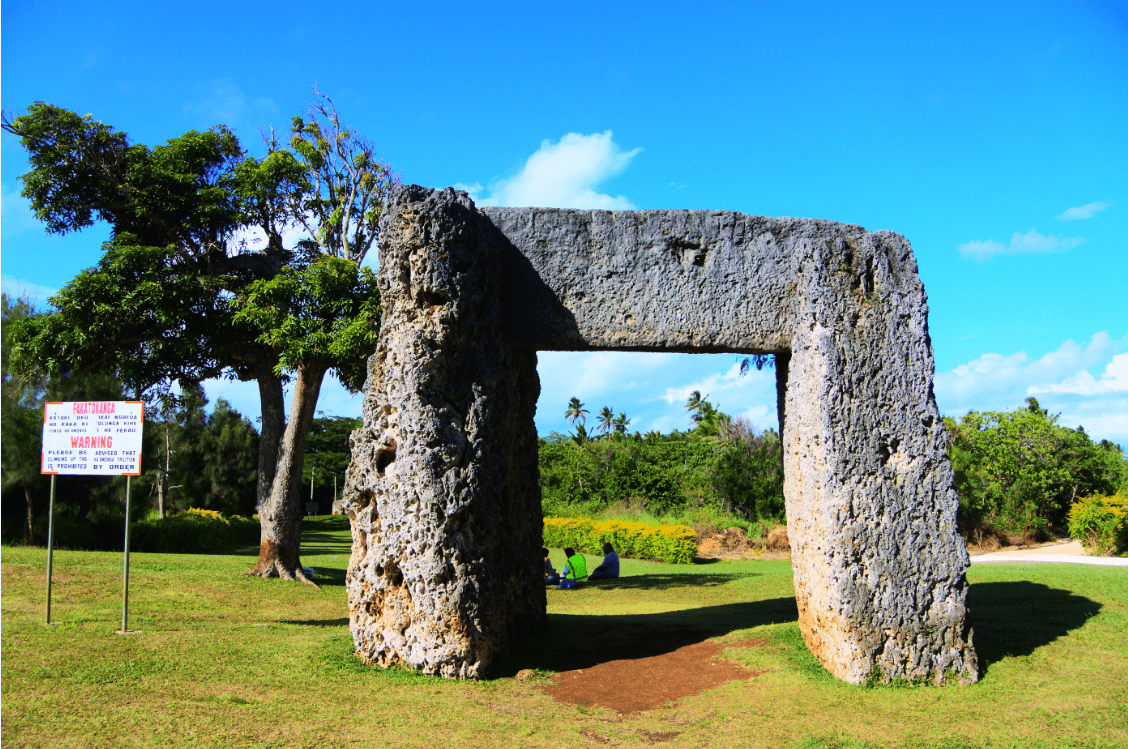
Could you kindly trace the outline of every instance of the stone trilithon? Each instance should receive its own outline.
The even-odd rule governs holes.
[[[361,658],[382,665],[397,663],[447,677],[478,678],[514,641],[544,625],[546,600],[540,555],[542,523],[534,416],[538,393],[537,350],[623,350],[776,354],[785,472],[784,489],[800,627],[811,650],[834,676],[854,684],[871,677],[974,682],[978,671],[966,609],[968,556],[956,528],[956,502],[943,427],[932,393],[933,360],[927,325],[926,299],[909,242],[897,234],[820,220],[758,217],[723,211],[601,211],[477,208],[464,193],[404,186],[386,208],[379,245],[383,318],[379,349],[370,360],[362,428],[354,432],[345,499],[354,537],[347,581],[351,633]]]

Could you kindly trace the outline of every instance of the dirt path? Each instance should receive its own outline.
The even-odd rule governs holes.
[[[586,707],[605,707],[626,714],[658,708],[683,697],[695,695],[728,681],[751,679],[763,672],[741,667],[725,659],[724,651],[731,648],[761,647],[767,644],[764,640],[749,639],[738,642],[723,644],[707,640],[683,645],[669,652],[640,657],[631,652],[607,653],[605,661],[559,672],[551,678],[551,683],[540,688],[559,702]]]
[[[763,673],[741,667],[724,657],[727,649],[761,647],[768,644],[758,638],[723,644],[707,639],[723,633],[690,627],[676,627],[668,630],[630,633],[603,632],[612,636],[595,650],[575,646],[588,641],[591,633],[578,636],[556,664],[557,671],[548,684],[538,687],[559,702],[584,707],[605,707],[624,715],[659,708],[683,697],[695,695],[731,680],[749,680]],[[976,564],[999,562],[1053,562],[1128,567],[1128,558],[1088,557],[1079,541],[1068,540],[1037,545],[1013,546],[990,552],[969,548],[971,563]],[[789,559],[791,554],[785,549],[759,548],[733,529],[705,539],[703,558],[740,559],[744,558]],[[668,740],[676,734],[649,737],[655,741]]]
[[[1080,542],[1075,539],[1027,547],[1009,548],[987,553],[977,554],[970,550],[972,564],[999,562],[1051,562],[1109,566],[1128,567],[1128,558],[1118,557],[1088,557]]]

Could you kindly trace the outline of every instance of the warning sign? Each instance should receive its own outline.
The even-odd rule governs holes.
[[[46,403],[45,410],[43,436],[42,473],[68,475],[140,475],[143,417],[143,401],[88,401]]]

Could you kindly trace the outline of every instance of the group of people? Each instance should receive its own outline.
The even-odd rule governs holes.
[[[619,559],[611,543],[604,543],[603,550],[605,556],[603,562],[589,574],[586,569],[587,565],[585,557],[569,547],[564,549],[565,563],[563,570],[559,573],[554,569],[549,558],[549,552],[547,548],[542,548],[544,559],[545,580],[546,586],[567,585],[566,581],[572,581],[573,586],[575,582],[608,579],[615,579],[619,577]]]

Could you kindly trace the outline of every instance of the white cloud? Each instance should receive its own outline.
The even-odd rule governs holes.
[[[1011,354],[988,353],[935,377],[936,398],[942,413],[957,417],[971,410],[1012,410],[1022,406],[1026,397],[1036,394],[1043,408],[1062,415],[1060,423],[1071,426],[1083,426],[1090,435],[1128,443],[1128,398],[1122,397],[1128,390],[1128,354],[1118,353],[1128,348],[1128,336],[1119,340],[1112,339],[1106,331],[1094,335],[1085,347],[1067,339],[1059,348],[1031,361],[1025,351]],[[1103,368],[1100,377],[1094,377],[1088,370],[1097,367]]]
[[[20,195],[19,191],[14,188],[10,190],[6,185],[0,187],[0,216],[4,235],[16,234],[36,230],[43,231],[43,225],[36,218],[30,206],[30,201]]]
[[[28,297],[36,301],[37,307],[42,308],[46,307],[46,302],[48,298],[58,293],[58,289],[44,286],[21,279],[6,275],[0,275],[0,284],[3,292],[15,298]]]
[[[1033,361],[1022,351],[1005,356],[997,353],[987,353],[972,361],[958,366],[950,372],[938,373],[935,378],[937,398],[947,410],[1012,408],[1021,404],[1028,387],[1035,383],[1057,381],[1105,361],[1108,356],[1128,344],[1128,338],[1121,341],[1113,341],[1106,330],[1093,335],[1087,346],[1083,347],[1069,339],[1056,349]]]
[[[1058,220],[1069,221],[1079,220],[1091,218],[1097,213],[1110,207],[1109,203],[1099,201],[1077,207],[1071,207],[1056,217]]]
[[[628,352],[539,352],[538,357],[538,369],[541,379],[542,390],[568,394],[555,397],[564,405],[573,395],[585,401],[600,398],[609,402],[627,391],[636,391],[647,387],[652,373],[662,369],[676,358],[676,354],[664,353]]]
[[[1045,236],[1033,229],[1025,233],[1017,232],[1012,235],[1009,245],[995,240],[976,240],[958,246],[957,250],[964,257],[968,257],[981,261],[987,260],[996,255],[1043,254],[1061,252],[1080,245],[1087,240],[1081,237]]]
[[[626,153],[612,140],[612,132],[608,130],[601,134],[568,133],[557,144],[545,139],[538,150],[530,156],[521,172],[507,179],[500,180],[490,185],[490,196],[479,198],[482,188],[479,183],[455,185],[470,193],[477,204],[483,206],[545,207],[614,210],[630,209],[636,207],[625,197],[598,193],[593,188],[603,181],[623,171],[642,148],[636,148]]]
[[[1088,371],[1082,370],[1066,378],[1059,383],[1032,385],[1026,391],[1031,394],[1050,393],[1069,393],[1086,396],[1105,394],[1115,392],[1128,392],[1128,353],[1114,355],[1111,360],[1105,367],[1099,379],[1095,378]]]
[[[478,200],[483,187],[479,182],[475,181],[474,183],[470,184],[459,182],[454,183],[452,187],[456,190],[467,192],[477,204]]]
[[[720,373],[712,373],[703,378],[682,386],[667,388],[665,393],[661,397],[666,403],[683,405],[689,398],[690,394],[696,391],[701,392],[703,398],[716,402],[717,397],[735,388],[745,387],[751,381],[739,375],[740,363],[738,359]]]
[[[249,99],[233,77],[220,77],[200,89],[201,98],[197,103],[186,105],[185,111],[198,116],[207,127],[223,124],[237,130],[242,127],[256,133],[262,125],[262,120],[279,113],[279,108],[273,100],[265,97],[256,97]]]

